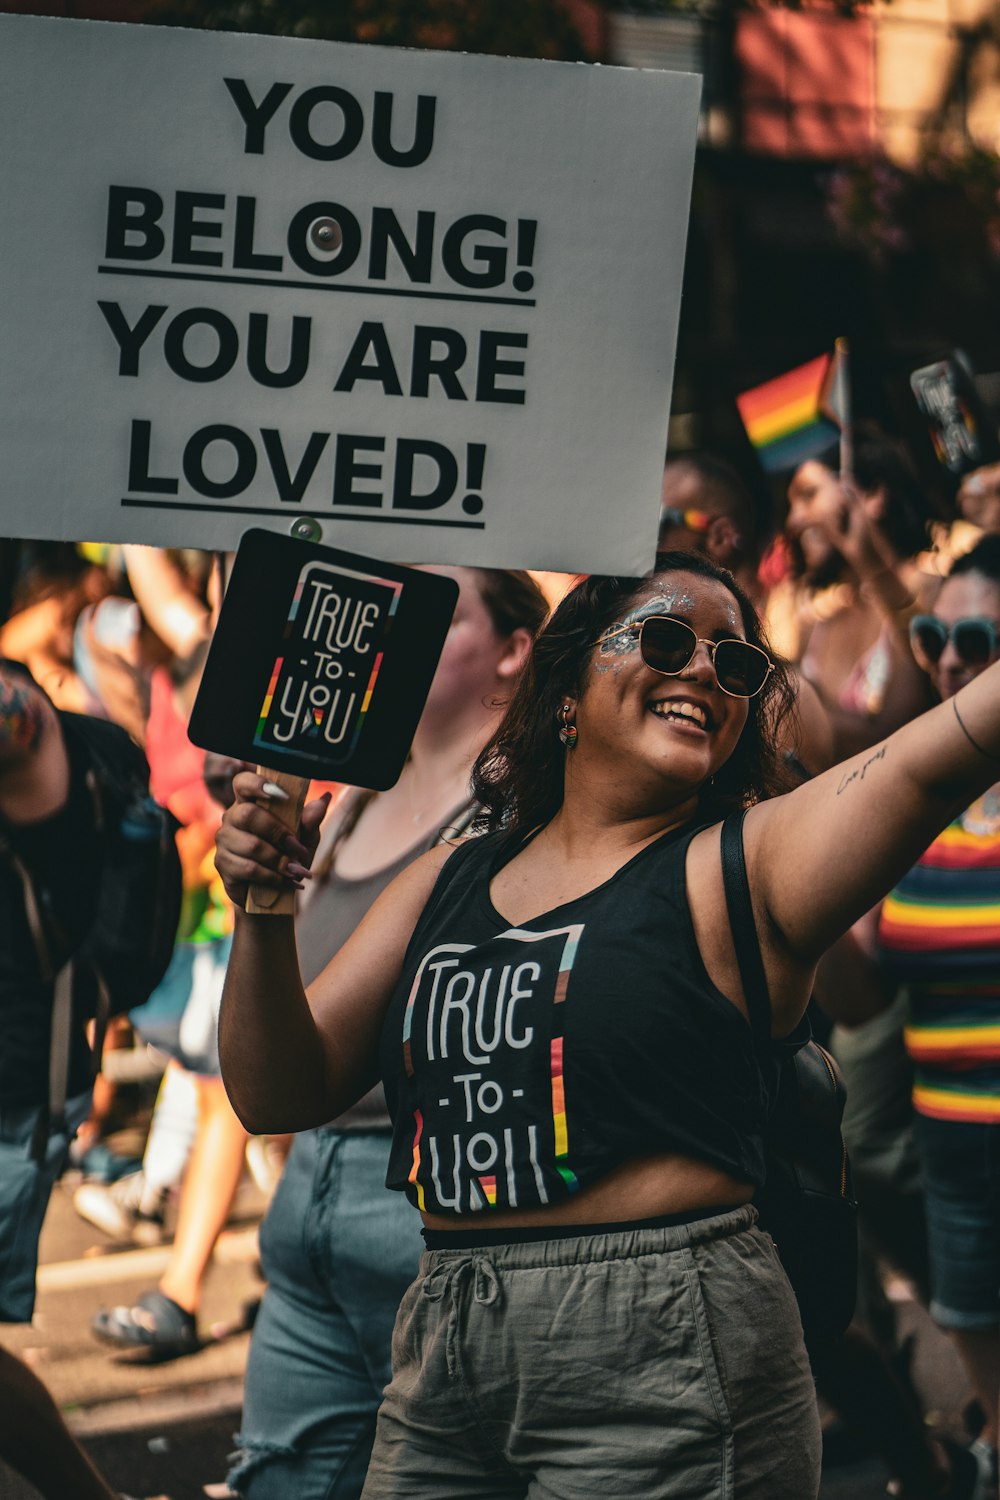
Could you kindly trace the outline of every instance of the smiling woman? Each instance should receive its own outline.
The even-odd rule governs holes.
[[[477,763],[477,791],[492,828],[514,825],[527,828],[549,821],[563,801],[565,760],[549,729],[565,702],[577,704],[590,666],[592,648],[598,643],[592,670],[592,686],[607,678],[618,685],[629,664],[638,662],[643,620],[667,616],[694,626],[695,592],[704,589],[717,609],[708,625],[694,632],[715,641],[734,637],[755,648],[770,669],[756,694],[748,696],[744,727],[739,736],[739,756],[729,759],[717,753],[713,779],[699,789],[699,808],[707,821],[789,789],[790,782],[777,746],[781,726],[794,702],[784,665],[771,659],[756,611],[732,577],[696,553],[661,554],[654,581],[594,575],[577,586],[563,601],[538,641],[497,734]],[[699,650],[672,675],[673,683],[646,672],[650,712],[656,702],[692,700],[704,714],[718,701],[720,716],[726,712],[718,696],[703,685],[696,692],[688,686],[688,675],[714,677],[712,665]]]
[[[958,808],[991,783],[1000,749],[1000,665],[961,689],[961,725],[948,704],[785,796],[775,734],[791,697],[782,663],[772,660],[753,610],[730,576],[699,555],[663,554],[650,578],[588,578],[566,597],[537,641],[505,715],[475,768],[485,834],[423,856],[389,887],[306,995],[299,980],[291,923],[241,915],[219,1030],[223,1070],[238,1112],[251,1130],[298,1129],[340,1113],[380,1076],[393,1122],[387,1182],[421,1212],[428,1252],[397,1316],[393,1374],[381,1410],[364,1500],[588,1500],[599,1491],[654,1500],[814,1500],[819,1484],[819,1425],[797,1306],[772,1242],[757,1226],[753,1198],[764,1179],[763,1137],[773,1098],[773,1046],[750,1028],[733,931],[720,855],[721,819],[744,848],[751,900],[745,949],[759,949],[775,1038],[788,1038],[803,1017],[819,956],[897,877]],[[282,829],[258,805],[260,778],[243,775],[220,837],[218,865],[237,903],[248,881],[283,885]],[[306,810],[302,838],[311,842],[316,813]]]

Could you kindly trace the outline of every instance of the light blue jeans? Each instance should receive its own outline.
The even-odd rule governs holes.
[[[390,1133],[322,1129],[297,1135],[272,1205],[261,1227],[261,1258],[268,1285],[254,1329],[246,1375],[242,1430],[237,1439],[240,1461],[229,1476],[229,1484],[245,1500],[357,1500],[365,1480],[383,1390],[390,1378],[392,1330],[400,1300],[416,1274],[422,1249],[419,1216],[400,1194],[385,1189]]]
[[[932,1297],[929,1311],[940,1326],[956,1330],[997,1330],[1000,1316],[1000,1127],[993,1123],[941,1120],[917,1113],[914,1121],[926,1198]]]
[[[36,1162],[31,1151],[34,1133],[42,1111],[41,1106],[13,1108],[0,1107],[0,1322],[29,1322],[33,1316],[39,1236],[53,1186],[65,1166],[70,1142],[89,1113],[92,1094],[90,1089],[66,1101],[64,1127],[50,1129],[43,1160]]]

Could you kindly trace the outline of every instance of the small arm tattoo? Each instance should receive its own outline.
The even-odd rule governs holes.
[[[861,766],[846,774],[842,777],[837,789],[838,796],[854,783],[859,781],[863,781],[869,768],[875,763],[883,759],[886,754],[887,746],[883,744]]]

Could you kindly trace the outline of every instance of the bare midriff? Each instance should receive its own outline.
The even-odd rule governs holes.
[[[641,1157],[622,1164],[595,1183],[558,1203],[526,1210],[511,1209],[464,1215],[423,1214],[423,1220],[427,1228],[443,1231],[454,1230],[520,1228],[576,1224],[623,1224],[667,1215],[744,1204],[752,1199],[754,1188],[705,1163],[679,1155],[666,1153]]]

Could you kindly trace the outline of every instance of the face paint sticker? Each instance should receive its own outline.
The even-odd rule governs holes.
[[[656,615],[670,614],[680,607],[694,605],[690,595],[675,588],[666,591],[632,609],[617,625],[609,628],[622,632],[600,642],[601,656],[625,656],[638,647],[638,628],[645,618]],[[636,626],[635,630],[622,630],[623,626]]]

